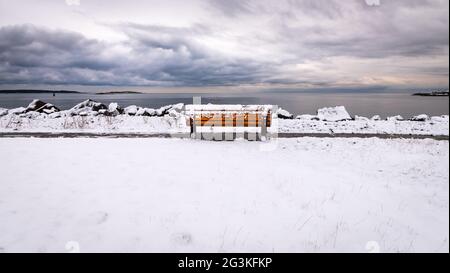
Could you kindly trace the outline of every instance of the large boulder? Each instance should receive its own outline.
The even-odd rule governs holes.
[[[79,114],[86,115],[93,115],[98,114],[99,109],[100,110],[107,110],[108,108],[107,106],[101,103],[89,99],[87,100],[82,102],[76,105],[69,110],[69,112],[73,115],[81,115]]]
[[[347,111],[344,106],[335,106],[337,107],[322,108],[318,110],[317,111],[317,115],[320,120],[325,121],[335,122],[340,121],[350,120],[352,119],[348,112]]]
[[[278,118],[283,119],[293,119],[294,117],[294,115],[290,113],[286,110],[280,107],[280,109],[279,107],[276,113]]]
[[[424,122],[429,120],[429,119],[428,115],[424,114],[420,114],[422,115],[415,116],[409,120],[413,121]]]
[[[119,103],[112,102],[114,103],[110,103],[107,110],[105,112],[106,115],[109,115],[114,116],[122,114],[125,111],[117,104]]]
[[[135,116],[138,111],[138,107],[136,105],[133,105],[129,106],[125,108],[124,107],[124,112],[126,115]]]
[[[50,114],[61,111],[60,110],[60,109],[53,105],[49,103],[46,103],[40,100],[36,99],[35,99],[27,106],[26,111],[27,112],[33,111],[35,112],[49,114]]]

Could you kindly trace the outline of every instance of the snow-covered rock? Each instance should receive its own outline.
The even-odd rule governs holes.
[[[101,110],[106,111],[105,109],[101,109],[98,111],[84,110],[79,112],[78,115],[81,116],[97,116]]]
[[[319,120],[319,118],[315,115],[306,114],[302,115],[298,115],[296,118],[296,119],[303,120]]]
[[[110,103],[108,107],[108,111],[111,112],[117,111],[118,107],[119,109],[118,103]]]
[[[181,113],[176,110],[172,108],[172,110],[171,108],[168,112],[169,117],[177,118],[181,116]]]
[[[422,115],[414,116],[415,117],[411,118],[411,121],[415,121],[424,122],[429,120],[429,116],[425,114],[420,114]]]
[[[0,108],[0,117],[8,114],[8,109],[2,108]]]
[[[101,103],[89,99],[87,100],[82,102],[76,105],[69,110],[67,111],[73,115],[78,115],[83,112],[83,115],[90,114],[96,115],[93,112],[97,112],[102,109],[107,109],[109,108],[105,105]]]
[[[355,121],[365,121],[366,122],[370,120],[369,118],[361,116],[356,115],[355,117]]]
[[[26,111],[27,112],[33,111],[46,114],[50,114],[61,111],[61,110],[52,104],[48,103],[47,103],[37,99],[35,99],[27,106]]]
[[[318,110],[317,113],[318,118],[323,121],[329,121],[334,122],[338,121],[351,120],[351,116],[349,114],[346,110],[344,106],[338,106],[334,107],[324,108]]]
[[[124,107],[124,112],[126,115],[130,115],[132,116],[136,115],[137,111],[138,113],[138,107],[136,105],[132,105],[130,106],[129,106],[125,108]]]
[[[115,116],[123,113],[125,111],[117,104],[119,103],[110,103],[108,107],[108,109],[106,113],[104,114],[108,115]]]
[[[40,118],[42,114],[38,112],[34,111],[30,111],[28,112],[24,112],[26,113],[19,114],[19,117],[31,119],[38,119]]]
[[[22,114],[26,112],[26,108],[24,107],[20,107],[16,108],[10,109],[8,111],[8,114],[13,114],[17,115]]]
[[[49,113],[49,118],[54,118],[52,119],[57,118],[58,118],[65,114],[66,113],[65,111],[63,112],[59,111],[61,112],[57,112],[50,114]]]
[[[147,116],[146,109],[142,107],[138,107],[137,110],[136,114],[134,115],[139,116]]]
[[[293,119],[294,116],[286,110],[280,107],[279,109],[278,107],[277,114],[278,118],[283,119]]]
[[[372,117],[371,120],[374,121],[380,121],[381,119],[382,118],[378,115],[376,115]]]
[[[167,114],[168,114],[168,112],[172,107],[172,105],[166,105],[168,106],[164,106],[156,110],[156,116],[163,116]]]
[[[37,109],[45,105],[46,105],[46,103],[40,100],[36,99],[35,99],[26,107],[27,111],[37,111]]]
[[[172,105],[171,109],[172,109],[178,112],[179,113],[183,111],[184,105],[183,103],[180,103]]]
[[[449,116],[448,115],[445,115],[441,116],[434,116],[429,119],[433,122],[447,122],[448,124],[449,120]]]
[[[156,110],[151,108],[145,108],[145,112],[146,112],[148,116],[156,116]]]
[[[398,115],[397,116],[387,117],[387,119],[385,120],[390,121],[403,121],[404,119],[402,116]]]

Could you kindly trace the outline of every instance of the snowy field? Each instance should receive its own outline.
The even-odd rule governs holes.
[[[313,138],[279,139],[274,150],[262,152],[262,143],[245,141],[215,142],[175,139],[109,139],[105,138],[48,139],[2,138],[0,142],[0,252],[64,252],[78,250],[82,252],[293,252],[449,252],[449,141],[422,140],[342,139]]]

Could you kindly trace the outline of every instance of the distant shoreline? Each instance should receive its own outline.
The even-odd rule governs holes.
[[[123,94],[144,94],[144,93],[136,91],[111,91],[109,92],[98,92],[94,94],[99,95],[106,95]]]
[[[428,92],[414,93],[413,96],[425,96],[438,97],[442,97],[449,96],[449,92],[447,91],[438,91],[434,92]]]
[[[54,94],[86,94],[86,92],[75,91],[69,90],[49,90],[29,89],[14,89],[10,90],[0,90],[0,94]],[[126,94],[144,94],[143,92],[133,91],[109,91],[105,92],[101,92],[93,93],[91,94],[98,95],[105,95]]]
[[[0,90],[0,94],[34,94],[38,93],[39,94],[44,93],[48,93],[53,94],[51,93],[60,94],[80,94],[84,92],[65,90],[44,90],[24,89],[16,89],[14,90]]]

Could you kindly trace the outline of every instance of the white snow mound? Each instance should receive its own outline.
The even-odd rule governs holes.
[[[387,117],[387,121],[403,121],[404,119],[402,116],[398,115],[397,116]]]
[[[0,117],[8,114],[8,109],[2,108],[0,108]]]
[[[425,114],[420,114],[422,115],[415,116],[410,120],[415,121],[419,121],[424,122],[428,120],[429,120],[429,116]]]
[[[347,111],[344,106],[335,106],[337,107],[322,108],[317,111],[317,115],[320,120],[325,121],[329,121],[334,122],[338,121],[351,120],[351,117]]]

